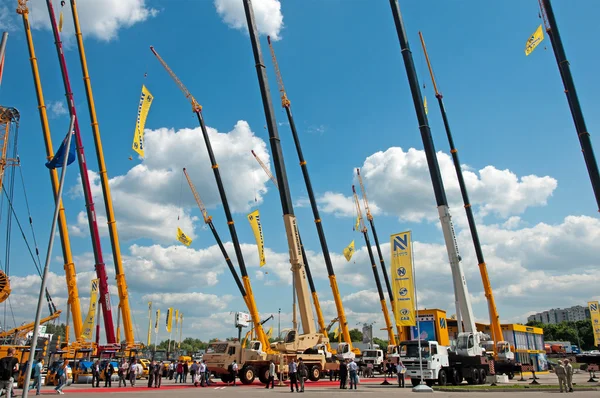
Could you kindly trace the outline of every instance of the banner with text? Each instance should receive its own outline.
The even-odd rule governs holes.
[[[600,346],[600,310],[598,301],[593,301],[588,303],[588,305],[591,317],[592,327],[594,338],[594,346]]]
[[[412,326],[416,325],[415,316],[414,286],[412,260],[412,252],[411,231],[391,235],[391,274],[393,282],[393,291],[394,295],[393,308],[395,317],[396,325],[401,326]]]
[[[99,279],[92,279],[91,282],[91,286],[90,303],[88,313],[85,320],[83,327],[82,338],[89,340],[91,340],[95,323],[96,311],[97,309],[98,297]]]
[[[259,257],[259,264],[262,268],[266,263],[264,252],[264,241],[261,224],[260,223],[260,216],[258,209],[247,215],[248,221],[249,221],[257,244]]]
[[[144,144],[144,129],[147,116],[151,105],[153,100],[153,97],[147,88],[143,84],[138,108],[138,112],[132,147],[133,150],[138,153],[141,157],[145,157]]]
[[[168,308],[166,316],[166,331],[170,333],[172,329],[173,310],[173,308]]]

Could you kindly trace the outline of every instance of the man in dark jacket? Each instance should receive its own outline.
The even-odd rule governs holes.
[[[105,383],[104,387],[111,387],[111,379],[114,372],[114,367],[110,361],[109,360],[104,370]]]
[[[162,379],[163,363],[161,362],[157,362],[152,370],[154,373],[154,387],[156,388],[160,388],[161,386]]]
[[[151,362],[151,363],[148,368],[148,388],[152,388],[154,383],[155,374],[154,372],[154,368],[156,363],[153,359]]]
[[[348,373],[347,364],[347,360],[345,360],[340,363],[339,373],[340,379],[340,389],[346,389],[346,385]]]

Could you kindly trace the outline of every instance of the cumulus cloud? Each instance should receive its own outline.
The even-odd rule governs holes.
[[[220,296],[198,292],[181,293],[177,292],[170,292],[168,293],[156,293],[144,295],[142,298],[147,301],[151,301],[159,306],[163,308],[168,307],[182,307],[183,302],[186,304],[191,303],[191,305],[185,305],[185,313],[194,316],[207,316],[216,311],[223,311],[233,299],[233,296],[229,295]]]
[[[68,113],[68,111],[62,101],[52,101],[48,103],[48,109],[50,113],[50,117],[53,118],[57,118],[61,116],[69,114]]]
[[[433,221],[438,219],[434,194],[424,151],[411,148],[407,151],[397,147],[392,147],[383,152],[381,151],[367,157],[361,169],[361,174],[366,183],[370,202],[374,209],[379,208],[384,213],[397,216],[403,221],[418,222],[424,220]],[[558,182],[550,176],[539,177],[534,175],[519,177],[509,170],[499,170],[492,166],[486,166],[477,173],[465,168],[463,174],[472,204],[478,211],[479,216],[493,215],[504,218],[521,214],[529,207],[544,206],[556,188]],[[462,199],[451,156],[439,151],[437,156],[449,204],[453,208],[462,208]],[[349,200],[346,196],[329,192],[326,199],[320,198],[324,204],[323,211],[340,215],[344,214],[349,215]]]
[[[328,191],[316,199],[320,209],[326,213],[330,213],[338,217],[356,217],[357,215],[356,205],[353,196],[346,196],[342,194]],[[373,215],[377,215],[381,213],[380,208],[374,203],[369,202],[369,209]],[[364,204],[359,193],[359,196],[361,211],[365,212]],[[364,212],[362,216],[365,216]]]
[[[93,37],[102,41],[109,41],[117,38],[119,29],[128,28],[134,25],[145,21],[158,14],[158,10],[148,7],[145,0],[77,0],[77,8],[83,37]],[[45,1],[29,1],[28,5],[30,10],[30,21],[32,28],[51,30],[50,19]],[[67,38],[74,36],[74,27],[72,18],[70,1],[66,1],[63,8],[64,20],[62,35]],[[57,20],[61,9],[60,1],[54,0],[53,5]]]
[[[259,34],[269,35],[274,40],[280,40],[280,32],[283,27],[283,16],[281,12],[281,4],[279,0],[253,0],[252,3],[256,25]],[[247,33],[248,29],[246,19],[243,3],[241,0],[215,0],[214,3],[218,13],[226,24],[235,29],[239,29],[243,30]]]
[[[178,226],[192,239],[196,238],[194,224],[198,219],[190,214],[192,210],[198,207],[189,188],[184,186],[182,191],[182,170],[185,166],[207,209],[214,209],[221,201],[200,128],[187,128],[176,131],[172,129],[145,130],[145,156],[144,162],[133,167],[124,175],[115,176],[109,180],[120,237],[124,240],[147,238],[166,244],[172,243]],[[268,165],[269,159],[266,144],[261,138],[255,136],[247,122],[239,121],[229,133],[220,133],[209,127],[208,131],[232,212],[246,212],[263,201],[263,195],[267,192],[268,176],[264,173],[251,154],[251,149]],[[72,233],[79,235],[88,235],[87,214],[81,211],[76,223],[71,226]],[[89,171],[94,200],[99,203],[103,200],[99,174]],[[98,203],[96,207],[101,232],[105,237],[108,233],[104,206]],[[72,195],[83,198],[81,184],[77,184],[71,191]]]

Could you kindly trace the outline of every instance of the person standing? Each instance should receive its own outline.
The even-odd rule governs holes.
[[[271,360],[269,366],[269,375],[267,384],[265,388],[268,389],[269,387],[270,384],[272,390],[274,387],[274,382],[275,374],[276,370],[275,365],[273,360]]]
[[[563,361],[559,360],[557,365],[554,367],[554,371],[558,379],[559,383],[560,392],[563,393],[563,387],[565,391],[567,391],[566,382],[566,371],[563,365]]]
[[[568,388],[568,392],[573,392],[573,386],[572,382],[573,372],[573,368],[571,364],[569,359],[565,359],[564,361],[564,365],[566,377],[566,388]]]
[[[203,379],[207,387],[208,386],[211,384],[210,381],[210,377],[211,375],[207,364],[205,360],[202,360],[203,370]]]
[[[148,368],[148,383],[147,387],[150,388],[152,388],[154,384],[154,376],[155,378],[154,370],[156,362],[153,360],[152,359],[151,363]]]
[[[99,387],[100,370],[99,365],[99,361],[95,360],[91,367],[92,377],[92,387]]]
[[[198,385],[197,381],[197,377],[199,370],[199,366],[196,360],[195,362],[195,359],[189,369],[189,373],[191,378],[191,382],[196,386]]]
[[[405,375],[406,369],[403,364],[401,360],[398,360],[398,363],[396,367],[398,380],[398,387],[400,388],[404,388],[405,386]]]
[[[18,372],[19,368],[19,363],[18,359],[14,357],[15,350],[14,346],[7,349],[7,356],[1,359],[0,360],[0,389],[5,391],[5,397],[12,397],[12,393],[14,380],[14,374]]]
[[[183,364],[183,381],[181,382],[186,383],[187,381],[187,377],[189,370],[189,366],[187,361],[184,361]]]
[[[105,387],[112,387],[112,376],[114,373],[114,366],[113,366],[111,361],[109,360],[104,370],[105,382],[104,388]]]
[[[123,385],[123,387],[126,387],[126,376],[128,368],[128,365],[124,358],[121,362],[121,363],[118,369],[119,383],[119,387],[121,387],[121,382]]]
[[[290,384],[291,392],[295,391],[294,390],[294,384],[296,388],[296,392],[300,391],[299,390],[298,383],[298,366],[294,359],[292,359],[288,366],[288,371],[290,379]]]
[[[357,389],[358,380],[357,376],[357,372],[358,366],[354,361],[354,359],[351,359],[349,364],[348,365],[348,369],[350,376],[350,388],[351,390],[354,385],[354,389]]]
[[[158,363],[155,363],[154,367],[152,370],[154,374],[154,386],[155,388],[159,388],[161,387],[162,377],[163,363],[162,361]]]
[[[132,359],[132,360],[129,367],[129,371],[128,375],[131,387],[135,387],[136,378],[138,371],[137,361],[136,359]]]
[[[347,378],[348,374],[347,360],[343,360],[340,364],[339,368],[340,384],[340,389],[346,389]]]
[[[304,392],[304,386],[305,378],[308,377],[308,370],[306,365],[303,361],[302,358],[299,358],[298,369],[298,375],[300,383],[300,392]]]

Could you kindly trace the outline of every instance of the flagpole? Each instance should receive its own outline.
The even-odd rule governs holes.
[[[25,381],[24,381],[22,397],[28,398],[29,384],[31,380],[31,371],[36,350],[44,296],[45,296],[47,281],[56,228],[59,213],[67,166],[71,141],[73,133],[75,118],[72,114],[69,129],[67,135],[67,141],[65,150],[59,187],[55,202],[55,209],[52,223],[45,264],[43,272],[42,280],[37,307],[29,358],[25,373]]]

